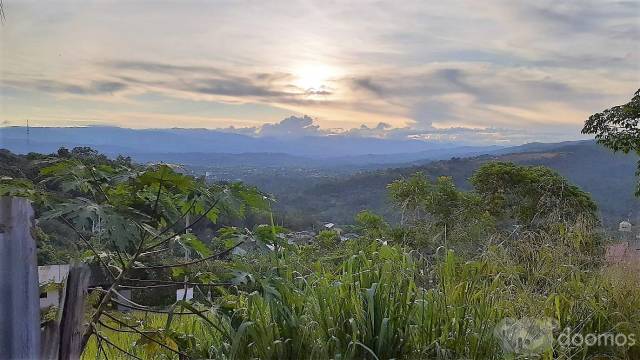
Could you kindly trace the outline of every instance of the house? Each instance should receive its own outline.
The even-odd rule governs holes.
[[[640,231],[639,226],[635,226],[631,223],[626,220],[621,222],[618,229],[620,234],[620,238],[622,242],[628,244],[629,250],[636,250],[640,251]]]
[[[40,298],[40,309],[42,310],[53,306],[60,307],[62,299],[62,292],[71,267],[69,264],[60,264],[58,265],[52,265],[38,266],[38,270],[39,284],[41,289]],[[111,281],[103,268],[97,265],[90,265],[90,277],[88,291],[90,292],[97,288],[101,288],[105,289],[111,286]],[[132,294],[130,289],[120,289],[114,299],[121,303],[125,303],[132,298]],[[129,308],[118,304],[118,309],[124,311],[128,310]]]
[[[640,262],[640,231],[628,221],[622,221],[619,225],[618,230],[620,234],[620,240],[618,243],[608,246],[606,250],[605,257],[606,261],[611,264],[619,263]]]
[[[622,221],[619,225],[619,231],[622,232],[626,233],[628,232],[632,232],[632,224],[628,221]]]
[[[342,232],[342,229],[336,226],[336,224],[329,222],[325,222],[327,223],[323,223],[321,227],[321,230],[327,230],[336,232],[339,236]]]
[[[39,283],[41,288],[40,299],[40,310],[45,309],[51,306],[56,306],[57,308],[60,304],[63,286],[69,272],[70,266],[67,264],[62,264],[60,265],[56,265],[38,266],[38,271]]]

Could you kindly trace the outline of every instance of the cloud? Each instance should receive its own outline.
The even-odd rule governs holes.
[[[531,2],[513,2],[508,5],[514,10],[517,17],[529,19],[527,23],[532,24],[542,31],[555,33],[572,34],[592,34],[598,31],[603,31],[605,35],[611,35],[620,29],[621,22],[628,22],[621,27],[630,30],[629,21],[637,23],[637,17],[640,10],[640,3],[633,1],[607,1],[595,0],[587,1],[579,0],[558,2],[553,1]]]
[[[56,94],[83,95],[83,96],[92,95],[110,95],[124,90],[128,88],[128,85],[122,82],[112,81],[93,81],[83,84],[67,82],[63,82],[54,80],[9,80],[4,83],[10,86],[21,88],[34,89],[42,92]]]
[[[370,127],[364,124],[357,128],[348,129],[340,134],[347,136],[364,137],[387,138],[392,133],[403,131],[400,129],[395,129],[391,131],[393,128],[389,123],[380,122],[374,127]]]
[[[398,128],[382,122],[372,127],[365,125],[348,129],[337,128],[329,129],[321,129],[310,116],[305,115],[300,117],[296,116],[290,116],[278,122],[266,124],[258,127],[237,127],[219,128],[215,130],[257,137],[266,137],[289,138],[333,136],[331,137],[375,138],[404,141],[409,140],[416,140],[432,142],[453,143],[461,145],[480,145],[493,144],[512,145],[536,141],[540,135],[519,129],[487,127],[488,128],[456,127],[436,128],[432,126],[425,126],[421,128],[407,127]],[[559,141],[566,140],[566,134],[561,128],[556,131],[548,131],[543,134],[548,141]]]
[[[178,74],[193,73],[223,74],[222,70],[215,67],[209,66],[185,65],[170,64],[151,61],[133,61],[120,60],[116,61],[104,61],[99,64],[107,68],[126,70],[142,71],[150,73]]]
[[[237,134],[251,136],[256,136],[256,135],[259,131],[260,127],[235,127],[234,125],[224,128],[216,128],[217,131]]]
[[[306,115],[301,117],[291,116],[275,124],[266,124],[261,127],[257,134],[264,137],[293,137],[314,136],[327,135],[328,131],[321,130],[319,126],[314,124],[314,120],[310,117]]]
[[[258,85],[248,81],[239,81],[236,79],[206,79],[204,80],[196,80],[192,82],[184,84],[182,89],[186,91],[191,91],[204,94],[218,95],[238,97],[270,97],[285,96],[286,93],[272,90],[267,87]]]
[[[7,79],[4,84],[18,88],[56,94],[64,94],[80,96],[99,95],[108,95],[130,89],[137,89],[137,93],[152,91],[175,97],[186,97],[211,96],[223,101],[236,102],[247,102],[256,101],[268,103],[279,102],[284,103],[303,104],[316,98],[329,96],[333,93],[327,88],[305,90],[293,84],[292,75],[284,72],[264,73],[250,73],[243,75],[237,75],[237,71],[210,66],[176,64],[139,61],[101,61],[96,63],[100,76],[114,80],[94,80],[90,79],[68,83],[52,79]]]
[[[364,90],[381,97],[385,95],[385,90],[383,86],[375,82],[372,78],[367,76],[368,77],[358,77],[350,79],[352,86],[355,90]]]
[[[262,72],[255,73],[251,72],[239,76],[238,71],[210,66],[173,64],[152,62],[109,61],[101,63],[112,76],[133,86],[137,85],[144,86],[169,95],[187,97],[211,97],[219,101],[240,102],[255,102],[302,105],[316,102],[320,99],[326,99],[334,93],[328,87],[324,86],[318,89],[302,89],[294,83],[294,77],[291,73],[281,72],[266,73]]]
[[[45,8],[31,2],[15,2],[8,20],[3,29],[3,93],[12,99],[3,110],[9,120],[59,118],[105,119],[126,127],[135,113],[135,125],[178,126],[189,124],[211,127],[235,125],[228,131],[252,134],[304,134],[389,137],[483,137],[487,139],[535,137],[578,136],[582,121],[596,111],[628,100],[640,81],[639,14],[640,5],[637,1],[603,0],[543,0],[535,2],[453,0],[444,3],[409,0],[401,7],[391,1],[375,1],[364,5],[351,2],[278,2],[176,4],[169,2],[150,8],[142,3],[61,4]],[[295,120],[274,123],[288,114],[313,114],[315,121]],[[313,72],[324,68],[332,70],[323,76]],[[167,23],[180,23],[178,27],[167,27]]]

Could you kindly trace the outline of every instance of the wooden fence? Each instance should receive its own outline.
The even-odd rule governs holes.
[[[31,234],[34,212],[28,200],[14,197],[0,197],[0,359],[79,359],[82,351],[81,340],[84,329],[84,309],[90,272],[86,265],[72,266],[64,286],[61,308],[56,319],[41,327],[39,300],[40,295],[37,265],[37,252],[36,243]]]

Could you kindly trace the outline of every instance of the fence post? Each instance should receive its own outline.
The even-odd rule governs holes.
[[[70,360],[80,359],[82,352],[82,339],[84,332],[84,312],[85,302],[90,276],[90,271],[88,265],[84,264],[78,266],[74,266],[70,269],[65,288],[59,334],[60,340],[59,356],[58,359],[72,359]]]
[[[38,359],[40,354],[40,329],[39,286],[37,264],[36,244],[31,234],[33,223],[33,209],[27,199],[14,197],[0,197],[0,357],[8,359]]]
[[[84,310],[90,275],[90,268],[85,264],[72,265],[65,280],[57,318],[47,323],[44,328],[42,334],[42,350],[40,358],[46,360],[79,359],[82,353],[81,342],[82,336],[84,332]]]

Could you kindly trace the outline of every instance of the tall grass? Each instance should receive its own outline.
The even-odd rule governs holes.
[[[449,251],[442,251],[433,259],[422,259],[400,247],[379,245],[375,242],[344,258],[338,267],[315,264],[312,271],[300,273],[290,266],[280,266],[282,259],[274,259],[274,270],[262,279],[256,291],[228,295],[208,311],[207,320],[219,324],[214,327],[195,317],[185,317],[173,325],[170,333],[179,340],[180,349],[197,358],[242,359],[389,359],[393,358],[436,359],[499,359],[516,355],[503,353],[493,333],[496,324],[506,317],[554,318],[560,330],[568,327],[579,333],[598,333],[615,332],[640,334],[640,283],[624,269],[611,268],[606,271],[573,258],[569,250],[547,248],[543,240],[537,251],[519,252],[520,256],[506,254],[505,247],[491,247],[474,261],[466,260]],[[585,359],[599,356],[621,359],[639,358],[637,345],[633,347],[592,347],[562,348],[557,346],[538,356],[547,359]],[[143,358],[151,358],[131,340],[119,335],[115,339],[123,346],[127,345]],[[95,358],[95,348],[85,351],[85,358]],[[162,328],[164,323],[158,321],[144,326]],[[530,256],[527,263],[517,263],[522,256]],[[171,354],[157,352],[167,358]]]
[[[119,313],[117,317],[131,325],[136,324],[139,330],[172,348],[183,350],[189,349],[190,354],[196,358],[203,358],[208,357],[208,352],[199,353],[199,349],[210,349],[214,344],[222,342],[220,335],[211,332],[209,327],[192,315],[173,315],[170,331],[165,331],[167,323],[167,314],[155,314],[140,312]],[[117,322],[104,320],[104,326],[98,326],[99,333],[117,346],[142,359],[178,359],[178,355],[171,351],[146,339],[142,336],[125,327],[121,327]],[[83,352],[83,359],[131,359],[130,356],[103,341],[99,348],[99,340],[93,335]],[[125,332],[115,331],[107,327],[124,331]]]

